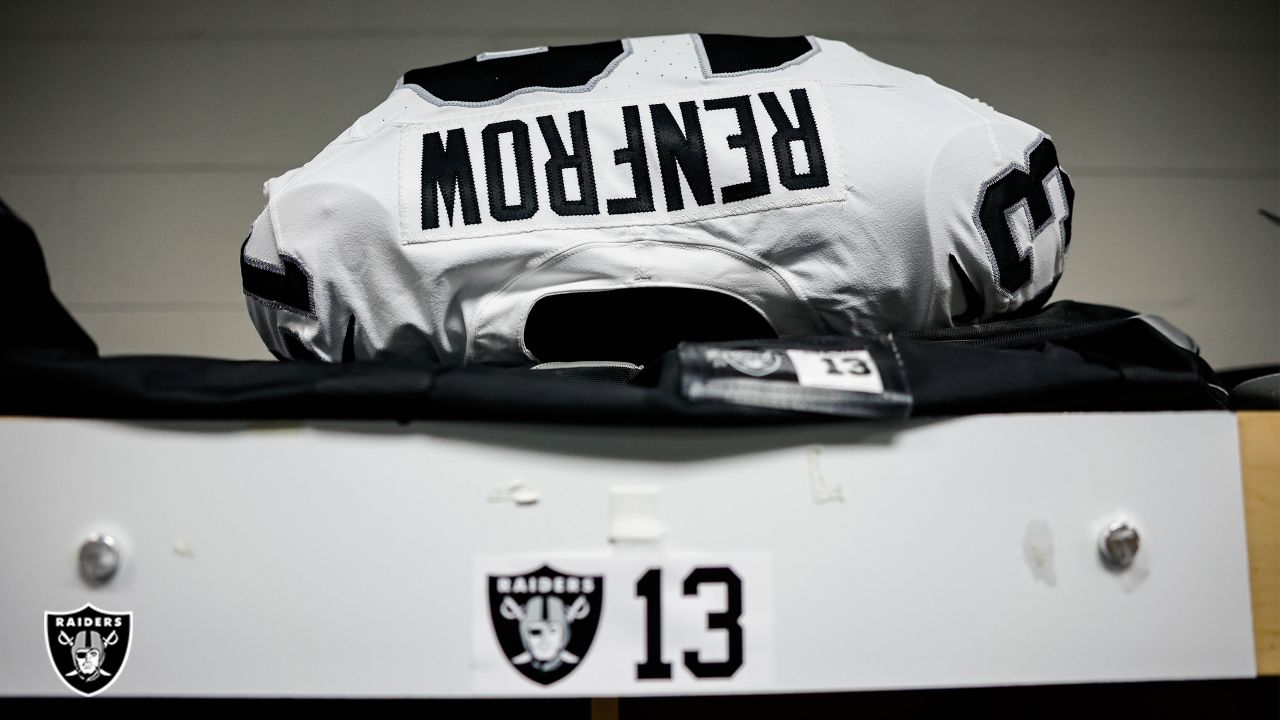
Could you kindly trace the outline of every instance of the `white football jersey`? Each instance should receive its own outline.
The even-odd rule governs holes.
[[[241,263],[249,312],[267,345],[281,357],[355,358],[418,357],[449,363],[525,364],[539,361],[524,337],[534,303],[558,295],[645,287],[694,288],[722,294],[755,309],[779,337],[935,328],[988,318],[1045,302],[1062,271],[1070,235],[1072,188],[1045,133],[928,79],[872,59],[842,42],[812,37],[767,38],[688,34],[492,53],[407,73],[384,102],[358,120],[307,164],[265,183],[266,204],[243,247]]]

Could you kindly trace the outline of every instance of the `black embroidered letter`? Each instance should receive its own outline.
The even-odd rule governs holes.
[[[650,106],[655,136],[655,140],[667,210],[682,210],[684,206],[678,173],[682,171],[699,206],[711,204],[714,200],[706,152],[695,101],[686,101],[679,104],[685,128],[683,133],[667,106],[663,104],[655,104]]]
[[[537,212],[538,206],[528,126],[521,120],[509,120],[491,124],[485,127],[482,134],[490,213],[494,219],[501,221],[523,220],[533,216]],[[506,205],[505,186],[499,143],[499,138],[504,132],[512,135],[515,154],[515,165],[519,195],[517,203],[513,205]]]
[[[427,230],[439,227],[437,196],[443,196],[449,224],[453,226],[453,207],[456,188],[464,223],[468,225],[477,224],[481,222],[476,196],[472,171],[464,131],[460,128],[447,131],[447,150],[442,143],[439,131],[423,135],[421,199],[422,203],[421,228]]]
[[[580,110],[569,113],[570,134],[573,154],[567,153],[552,116],[539,116],[537,120],[551,157],[545,164],[551,208],[557,215],[594,215],[599,213],[598,200],[584,112]],[[564,176],[565,169],[573,169],[577,174],[580,199],[571,201],[567,200]]]
[[[650,178],[648,172],[647,155],[641,130],[638,106],[629,105],[622,108],[627,145],[614,151],[615,165],[630,164],[635,196],[630,198],[608,199],[606,204],[608,215],[625,214],[654,211],[654,206]]]
[[[802,89],[792,89],[790,93],[797,119],[797,126],[792,126],[774,92],[760,93],[760,98],[776,129],[772,139],[779,170],[779,180],[784,187],[795,190],[824,187],[829,184],[824,156],[818,131],[806,91]],[[807,174],[797,175],[791,145],[793,141],[801,141],[804,146],[809,168]]]
[[[737,96],[703,101],[707,110],[731,109],[735,111],[740,132],[727,137],[729,147],[743,149],[746,155],[749,178],[747,182],[721,187],[722,202],[727,203],[761,196],[769,193],[768,177],[761,143],[748,96]]]

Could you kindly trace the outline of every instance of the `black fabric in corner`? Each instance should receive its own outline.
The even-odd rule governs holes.
[[[0,250],[6,259],[0,266],[0,306],[7,309],[4,320],[5,326],[0,335],[0,350],[23,348],[39,348],[62,351],[78,355],[97,356],[97,346],[53,294],[42,252],[32,229],[0,201]]]
[[[381,418],[406,419],[420,416],[434,377],[429,370],[378,364],[343,364],[226,360],[181,356],[131,356],[96,358],[38,349],[0,352],[0,414],[50,416],[146,419],[229,419]]]

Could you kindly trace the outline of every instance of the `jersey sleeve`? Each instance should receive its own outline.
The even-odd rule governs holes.
[[[243,289],[250,318],[270,352],[279,359],[300,360],[336,360],[331,351],[317,345],[323,335],[316,307],[312,277],[301,261],[284,253],[278,245],[271,204],[266,207],[254,222],[250,233],[241,248],[240,263]]]
[[[949,302],[952,323],[963,324],[1017,311],[1034,309],[1046,303],[1063,271],[1070,238],[1074,191],[1066,172],[1060,167],[1056,149],[1050,137],[1032,126],[999,113],[978,102],[965,99],[977,121],[961,129],[942,146],[932,168],[927,196],[929,224],[935,247],[943,249],[935,260],[940,278],[950,278],[941,295],[944,302]]]

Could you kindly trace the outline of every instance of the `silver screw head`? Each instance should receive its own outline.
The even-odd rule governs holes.
[[[80,545],[79,556],[79,568],[82,579],[90,585],[100,585],[110,580],[118,570],[120,562],[120,554],[115,540],[111,536],[103,534],[92,534]]]
[[[1109,567],[1115,569],[1124,569],[1131,566],[1140,548],[1140,537],[1136,528],[1128,520],[1118,520],[1109,524],[1102,533],[1099,540],[1099,552],[1104,563]]]

